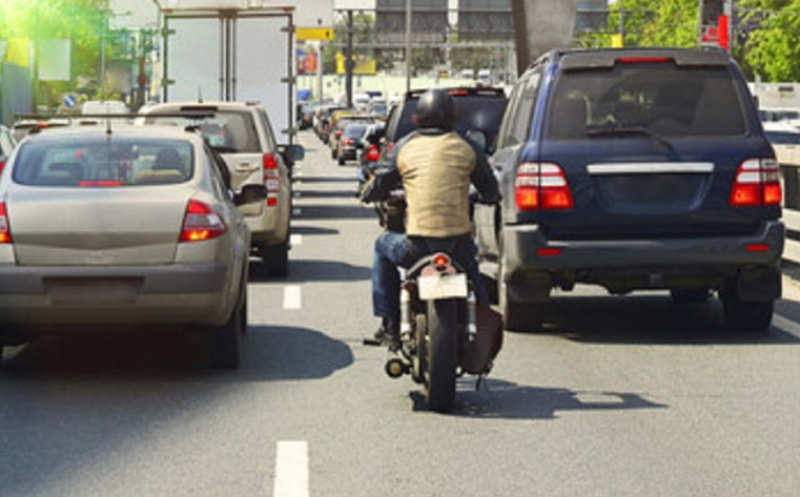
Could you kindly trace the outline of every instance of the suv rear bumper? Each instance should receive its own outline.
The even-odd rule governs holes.
[[[537,225],[510,225],[503,228],[504,252],[506,268],[504,278],[516,301],[546,301],[550,288],[558,286],[569,288],[576,283],[594,283],[604,286],[616,294],[637,289],[691,288],[705,288],[719,289],[743,270],[777,272],[783,251],[785,227],[781,221],[768,221],[763,223],[758,233],[749,236],[678,239],[565,241],[548,239]],[[778,285],[766,284],[764,289],[768,295],[780,294],[779,277]]]

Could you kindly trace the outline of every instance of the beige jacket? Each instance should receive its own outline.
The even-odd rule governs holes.
[[[446,237],[471,233],[471,222],[469,218],[469,199],[470,177],[476,165],[476,154],[472,147],[454,132],[436,136],[417,135],[401,149],[397,158],[397,166],[402,178],[408,206],[407,210],[406,231],[407,236]]]

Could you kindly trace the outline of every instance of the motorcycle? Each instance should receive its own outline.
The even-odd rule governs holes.
[[[494,359],[502,346],[502,321],[500,315],[484,304],[476,301],[472,282],[468,279],[466,270],[450,255],[457,248],[452,240],[426,239],[430,253],[417,261],[402,275],[400,298],[401,315],[399,344],[390,344],[384,371],[390,378],[399,378],[407,374],[417,383],[422,385],[427,409],[445,413],[452,408],[455,397],[457,379],[465,374],[479,375],[479,379],[491,371]],[[394,190],[388,200],[377,203],[376,210],[384,229],[403,232],[405,200],[403,190]],[[379,346],[385,343],[372,339],[364,339],[365,345]]]

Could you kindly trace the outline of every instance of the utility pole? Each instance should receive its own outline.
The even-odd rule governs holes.
[[[412,44],[411,40],[412,36],[412,0],[406,0],[406,19],[405,42],[406,64],[406,90],[407,92],[411,90],[411,77],[412,55]]]
[[[353,108],[353,93],[352,89],[353,69],[353,10],[347,10],[347,41],[345,53],[345,82],[346,104],[348,108]]]

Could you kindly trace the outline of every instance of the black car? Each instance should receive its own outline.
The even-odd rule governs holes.
[[[494,147],[501,120],[507,103],[507,98],[504,91],[500,88],[485,87],[479,88],[465,87],[447,89],[455,102],[456,118],[455,130],[461,134],[482,141],[487,151],[491,151]],[[412,118],[416,110],[419,97],[428,90],[413,90],[406,93],[402,101],[392,108],[388,117],[385,130],[384,153],[387,147],[392,147],[401,139],[417,128]]]
[[[497,281],[499,302],[508,329],[532,332],[541,328],[552,288],[570,291],[577,282],[600,285],[613,294],[656,289],[669,290],[676,304],[704,302],[715,292],[722,300],[727,326],[734,330],[764,330],[770,325],[774,301],[781,296],[780,263],[784,240],[778,163],[763,130],[754,101],[737,64],[721,49],[644,49],[553,51],[535,61],[516,83],[503,119],[492,163],[501,179],[502,207],[476,206],[476,229],[483,271]]]

